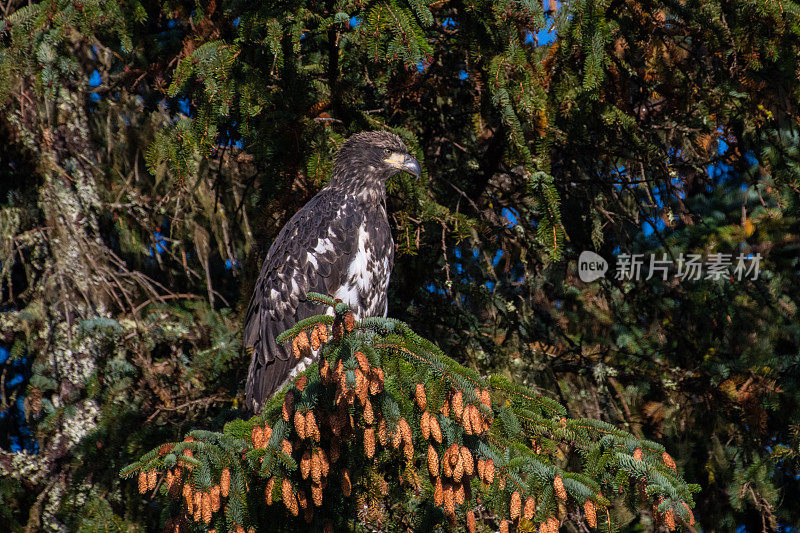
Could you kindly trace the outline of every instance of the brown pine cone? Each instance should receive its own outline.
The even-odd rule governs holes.
[[[415,399],[417,404],[422,411],[425,411],[427,407],[427,401],[425,389],[423,384],[417,382],[415,390]]]
[[[420,417],[420,429],[423,437],[427,440],[430,438],[430,434],[429,415],[427,411],[424,411]]]
[[[227,498],[229,494],[231,477],[230,479],[230,471],[228,468],[224,468],[221,473],[220,483],[221,493],[222,496]]]
[[[535,501],[533,497],[528,497],[526,500],[523,512],[523,516],[526,520],[530,520],[534,517],[535,511]]]
[[[372,405],[372,403],[367,399],[364,404],[364,409],[362,414],[364,422],[370,425],[374,423],[374,415]]]
[[[564,487],[563,481],[560,475],[556,475],[553,482],[553,485],[556,495],[560,500],[565,501],[567,498],[567,493]]]
[[[515,521],[521,514],[522,506],[520,494],[517,490],[512,493],[510,504],[510,518]]]
[[[584,504],[584,511],[586,518],[587,524],[592,528],[596,528],[597,526],[596,508],[592,500],[587,499]]]
[[[430,430],[431,435],[436,442],[440,444],[442,443],[442,436],[441,429],[436,416],[434,415],[429,416]]]
[[[355,325],[355,319],[353,313],[349,310],[345,315],[344,320],[344,324],[346,331],[350,332],[354,329]]]
[[[147,473],[147,489],[151,490],[155,489],[157,483],[158,475],[157,471],[153,469]]]
[[[439,476],[439,458],[437,453],[434,447],[429,444],[427,459],[428,469],[431,476],[435,478]]]
[[[354,355],[362,372],[366,375],[369,375],[370,371],[370,365],[368,359],[365,354],[360,351],[356,351]]]
[[[461,419],[463,412],[463,394],[459,389],[453,396],[451,403],[452,408],[454,415],[456,419]]]
[[[476,533],[476,525],[475,514],[471,509],[466,512],[466,523],[467,529],[469,533]]]
[[[677,472],[677,468],[676,464],[671,456],[665,451],[662,454],[662,460],[667,467]]]
[[[365,453],[368,458],[373,458],[375,453],[375,437],[374,430],[371,426],[364,429],[364,443]]]
[[[212,487],[210,494],[211,498],[211,502],[212,512],[216,512],[220,510],[221,506],[220,489],[219,484]]]
[[[465,473],[469,476],[473,475],[475,470],[473,457],[469,449],[462,446],[460,449],[461,457],[463,461],[464,465],[464,469]]]
[[[311,438],[315,442],[320,442],[321,436],[319,428],[313,411],[307,411],[305,418],[305,426],[306,436]]]
[[[305,420],[305,416],[299,411],[295,411],[294,416],[294,424],[295,430],[299,438],[303,441],[306,437]]]

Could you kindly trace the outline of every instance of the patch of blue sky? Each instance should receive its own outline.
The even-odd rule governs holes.
[[[541,46],[547,46],[556,41],[557,34],[554,28],[549,29],[545,28],[535,34],[529,31],[526,35],[525,43],[534,44]]]
[[[232,259],[226,259],[225,265],[225,269],[228,270],[239,267],[239,261],[235,259],[231,260]]]
[[[178,20],[176,19],[170,19],[167,23],[167,27],[169,28],[173,28],[177,26],[178,22]]]
[[[485,284],[485,285],[489,290],[489,291],[493,292],[496,286],[496,283],[493,281],[487,281]]]
[[[734,169],[732,165],[720,161],[709,165],[706,168],[708,174],[714,181],[723,183],[729,180],[734,175]],[[717,154],[721,156],[727,152],[729,146],[723,137],[724,133],[721,127],[716,130],[720,133],[720,136],[717,140]]]
[[[778,531],[781,533],[798,533],[798,531],[800,531],[797,527],[788,525],[778,524]],[[795,480],[800,479],[800,474],[798,474],[794,476]]]
[[[455,20],[449,17],[448,17],[443,20],[442,25],[444,28],[451,29],[455,28],[459,25],[458,24]]]
[[[519,217],[518,213],[515,209],[511,208],[504,208],[501,210],[501,214],[508,222],[505,226],[510,228],[514,226],[518,223],[518,219]]]
[[[717,132],[721,135],[718,139],[718,143],[717,150],[718,154],[720,155],[724,154],[727,150],[728,146],[727,142],[723,139],[724,133],[723,127],[718,127]]]
[[[627,168],[623,165],[619,165],[614,168],[613,172],[617,175],[614,178],[621,181],[615,181],[614,185],[620,192],[623,188],[623,179],[628,173]]]
[[[426,287],[427,291],[434,294],[445,295],[448,293],[445,289],[438,287],[433,283],[429,283]]]
[[[467,72],[465,70],[461,70],[458,74],[458,78],[461,80],[465,80],[469,78],[469,76]]]
[[[655,231],[662,232],[666,229],[666,222],[659,216],[657,216],[653,219],[644,219],[641,225],[642,231],[645,237],[652,235]],[[660,187],[653,187],[651,191],[653,202],[657,208],[662,209],[665,207],[662,188]]]
[[[236,17],[232,22],[232,24],[234,27],[238,27],[241,21],[240,22],[240,17]]]
[[[22,451],[23,448],[30,453],[38,453],[38,443],[33,436],[33,433],[27,424],[25,413],[25,405],[24,407],[25,396],[19,396],[15,402],[16,408],[16,421],[19,428],[20,436],[14,436],[10,437],[11,450],[15,452]],[[21,436],[22,443],[19,441]]]
[[[454,263],[454,267],[457,273],[461,274],[464,270],[461,261],[458,261]],[[461,249],[457,247],[453,249],[453,254],[456,258],[460,260],[462,258],[462,254]]]
[[[88,81],[88,85],[93,88],[97,87],[102,84],[102,79],[100,74],[98,70],[94,70],[90,75]],[[91,101],[95,102],[99,102],[101,98],[99,94],[92,92],[89,96]]]
[[[664,208],[664,202],[661,187],[654,187],[652,190],[653,199],[656,206],[660,208]]]
[[[531,32],[527,32],[525,40],[526,43],[532,43],[541,46],[548,46],[554,42],[557,37],[557,33],[555,29],[555,25],[551,14],[545,14],[545,27],[535,34]],[[561,2],[556,2],[552,7],[556,12],[560,12]],[[547,7],[546,3],[543,1],[543,7]]]
[[[349,20],[349,24],[351,28],[356,28],[360,26],[361,22],[361,20],[356,16],[352,16]]]
[[[644,236],[648,237],[657,231],[661,232],[666,229],[666,225],[665,221],[661,218],[655,218],[655,224],[649,220],[643,220],[641,228]]]
[[[187,98],[183,98],[176,101],[180,112],[185,115],[191,116],[191,111],[190,100]]]
[[[733,166],[723,162],[717,162],[707,166],[707,174],[717,182],[724,182],[731,178],[734,173],[734,169]]]
[[[504,254],[503,250],[497,250],[492,260],[492,265],[496,267],[499,263]]]
[[[166,237],[160,231],[156,231],[153,236],[153,245],[148,248],[148,253],[151,257],[155,254],[161,255],[165,251],[168,244]]]
[[[682,149],[673,147],[669,147],[667,151],[668,161],[676,160],[680,160],[682,157]]]
[[[38,446],[36,442],[32,437],[32,432],[28,426],[26,420],[24,408],[25,395],[21,394],[17,399],[15,403],[4,410],[0,412],[0,421],[10,417],[14,418],[14,425],[19,429],[19,435],[9,435],[9,444],[12,452],[18,452],[24,449],[31,453],[38,453]],[[28,358],[21,358],[8,363],[11,371],[11,377],[5,383],[5,387],[17,387],[24,386],[25,376],[22,370],[28,366]],[[10,357],[10,352],[7,345],[0,345],[0,363],[6,363]]]
[[[229,137],[226,141],[218,140],[216,145],[220,147],[225,147],[229,146],[233,147],[242,148],[243,146],[243,139],[231,140]],[[216,148],[212,146],[212,152],[216,152]]]

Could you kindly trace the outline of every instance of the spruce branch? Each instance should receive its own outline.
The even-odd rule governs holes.
[[[651,508],[662,523],[673,530],[676,519],[689,524],[693,493],[700,489],[683,481],[663,447],[600,421],[568,418],[565,408],[553,400],[499,376],[482,377],[452,360],[399,320],[375,317],[356,321],[346,305],[322,294],[310,293],[308,297],[332,308],[335,316],[321,315],[303,320],[278,337],[280,342],[292,341],[292,351],[298,359],[316,351],[321,358],[269,401],[261,412],[249,420],[233,420],[220,434],[196,429],[183,442],[161,445],[121,471],[122,476],[140,475],[140,492],[154,489],[150,480],[157,475],[184,483],[182,491],[172,490],[167,482],[160,492],[179,511],[171,523],[191,520],[210,529],[227,529],[232,524],[255,528],[262,522],[253,506],[264,500],[274,512],[281,501],[286,513],[312,524],[341,526],[351,519],[340,511],[366,505],[367,511],[358,515],[385,521],[387,487],[416,494],[417,503],[439,522],[473,527],[479,506],[491,511],[484,519],[509,527],[551,529],[566,520],[568,508],[582,514],[589,527],[597,527],[597,510],[606,518],[606,526],[613,528],[612,501],[603,494],[613,494],[631,507]],[[583,457],[581,470],[557,458],[556,449]],[[206,494],[221,494],[222,505],[208,507]]]

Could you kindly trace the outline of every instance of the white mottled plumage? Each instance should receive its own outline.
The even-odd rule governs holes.
[[[374,286],[380,290],[381,282],[380,276],[383,272],[375,269],[379,262],[368,242],[370,235],[363,223],[358,229],[357,244],[356,250],[350,262],[347,270],[344,284],[337,290],[334,296],[346,303],[353,309],[355,317],[359,319],[363,316],[374,316],[382,313],[376,308],[380,302],[376,300],[369,302],[369,306],[365,308],[361,306],[360,296],[368,292]],[[385,279],[388,283],[388,274]]]

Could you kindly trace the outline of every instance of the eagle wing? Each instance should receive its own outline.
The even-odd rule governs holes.
[[[286,380],[299,362],[292,356],[290,345],[279,345],[276,341],[277,336],[300,320],[326,312],[324,306],[306,299],[305,295],[311,291],[333,295],[343,283],[358,240],[357,233],[361,222],[359,210],[349,209],[341,200],[337,201],[323,191],[311,200],[293,216],[280,232],[270,249],[259,276],[248,309],[244,331],[244,346],[252,355],[246,387],[246,404],[254,413],[260,409],[264,400],[270,397]]]

